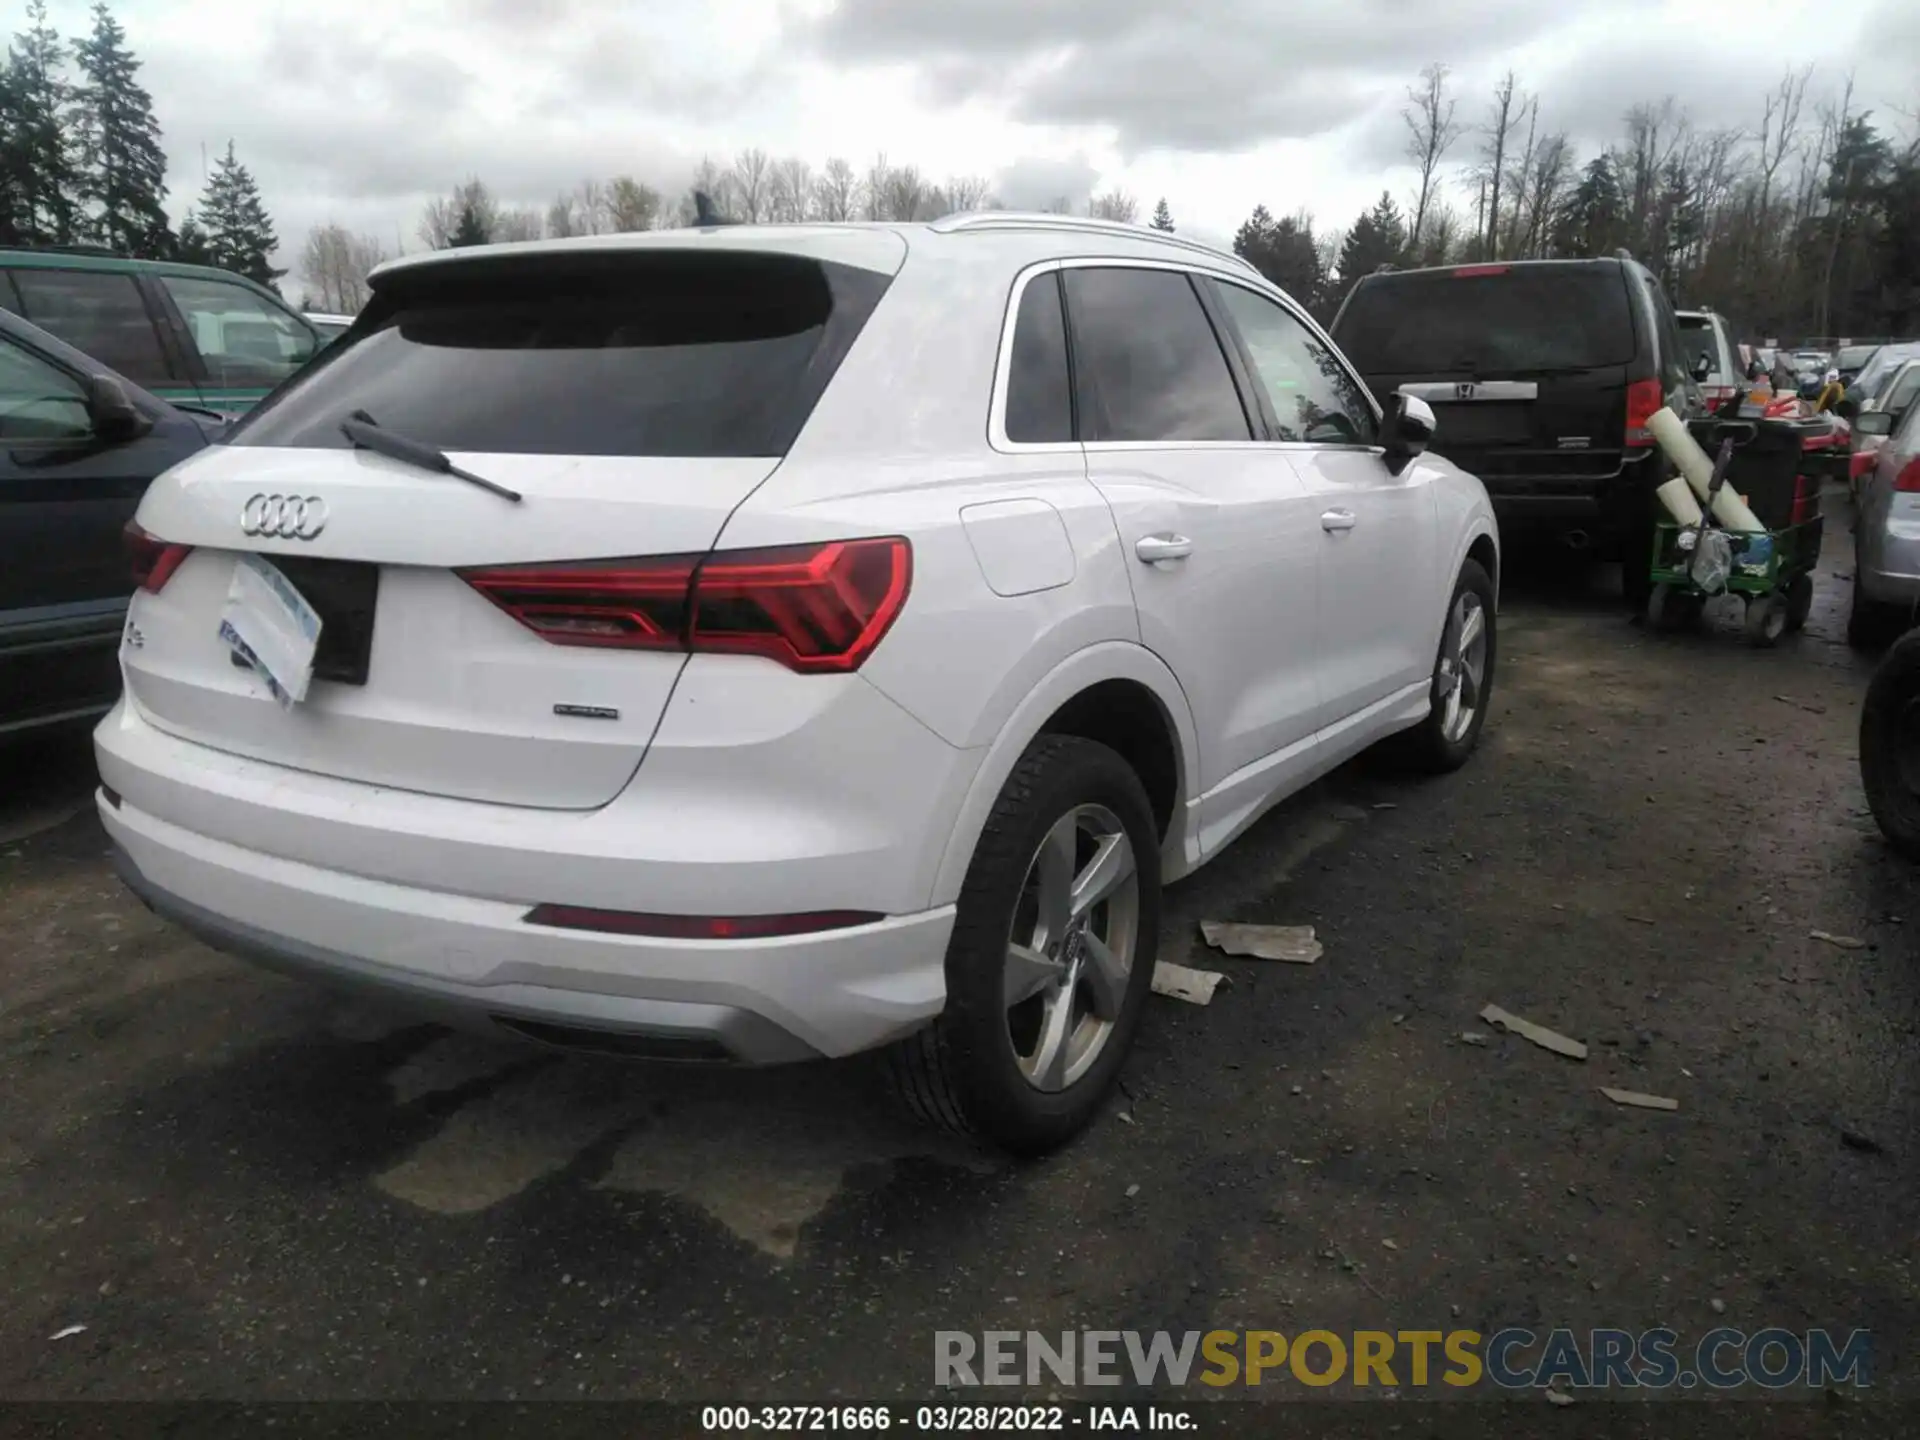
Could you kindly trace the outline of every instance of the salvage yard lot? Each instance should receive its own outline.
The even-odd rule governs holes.
[[[1879,843],[1858,787],[1853,743],[1866,668],[1840,644],[1847,590],[1828,566],[1808,633],[1767,653],[1730,634],[1654,638],[1597,594],[1523,582],[1506,597],[1496,703],[1480,754],[1457,776],[1419,784],[1353,765],[1274,814],[1221,860],[1169,893],[1161,958],[1228,974],[1210,1007],[1155,998],[1118,1100],[1080,1142],[1048,1161],[1017,1165],[910,1127],[873,1096],[861,1065],[750,1073],[644,1069],[480,1043],[269,976],[216,955],[145,913],[117,884],[91,807],[85,743],[41,743],[0,758],[0,1260],[11,1302],[0,1315],[0,1398],[644,1397],[751,1400],[928,1394],[936,1330],[1614,1327],[1871,1328],[1878,1394],[1920,1395],[1903,1360],[1920,1322],[1913,1269],[1920,1120],[1913,873]],[[1201,919],[1315,925],[1326,951],[1311,967],[1225,958],[1200,943]],[[1477,1018],[1490,1003],[1587,1043],[1585,1063],[1548,1053]],[[1677,1113],[1615,1107],[1600,1085],[1677,1098]],[[1867,941],[1851,950],[1810,938],[1813,929]]]

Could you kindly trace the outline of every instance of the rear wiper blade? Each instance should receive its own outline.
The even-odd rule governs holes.
[[[340,429],[353,445],[433,473],[447,474],[514,502],[524,499],[520,493],[455,465],[444,452],[428,444],[382,428],[372,415],[362,408],[353,412],[341,422]]]

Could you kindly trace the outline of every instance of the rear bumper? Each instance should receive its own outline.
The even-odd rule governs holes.
[[[765,940],[687,942],[528,926],[525,905],[422,890],[263,855],[183,829],[104,795],[98,805],[122,878],[151,908],[223,951],[297,977],[378,994],[450,1023],[591,1048],[662,1057],[767,1064],[854,1053],[905,1035],[939,1012],[945,1002],[944,957],[954,912],[948,907],[821,934]]]

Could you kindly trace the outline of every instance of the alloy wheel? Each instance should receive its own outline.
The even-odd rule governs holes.
[[[1073,1085],[1095,1063],[1110,1039],[1125,1002],[1138,938],[1139,880],[1131,841],[1120,819],[1102,804],[1083,804],[1063,815],[1047,832],[1030,861],[1009,931],[1004,970],[1003,993],[1007,1031],[1021,1075],[1038,1090],[1056,1092]]]

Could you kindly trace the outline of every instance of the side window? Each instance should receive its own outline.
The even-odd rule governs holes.
[[[1073,334],[1083,441],[1244,441],[1252,438],[1252,430],[1218,339],[1187,275],[1176,271],[1124,268],[1075,268],[1063,272]]]
[[[1685,347],[1680,339],[1676,317],[1659,283],[1650,276],[1644,280],[1652,296],[1656,321],[1661,333],[1660,346],[1663,353],[1662,384],[1664,390],[1685,389],[1691,385],[1691,361],[1684,355]]]
[[[1898,378],[1889,391],[1884,408],[1895,415],[1900,415],[1912,407],[1916,397],[1920,397],[1920,366],[1909,366]]]
[[[98,271],[24,268],[11,271],[25,318],[113,370],[141,385],[165,384],[169,377],[159,339],[135,280],[129,275]]]
[[[217,280],[166,276],[161,280],[185,320],[190,334],[207,367],[209,381],[216,385],[273,387],[297,371],[315,351],[315,336],[307,324],[241,285]]]
[[[1005,432],[1010,441],[1032,443],[1071,441],[1074,437],[1066,340],[1058,273],[1034,275],[1023,290],[1015,323],[1007,382]]]
[[[92,426],[81,381],[8,340],[0,340],[0,442],[21,443],[82,440],[92,435]]]
[[[1217,282],[1214,288],[1249,353],[1258,380],[1267,394],[1277,422],[1277,440],[1323,444],[1370,445],[1377,439],[1377,423],[1364,392],[1333,351],[1284,308],[1263,295],[1234,284]]]

